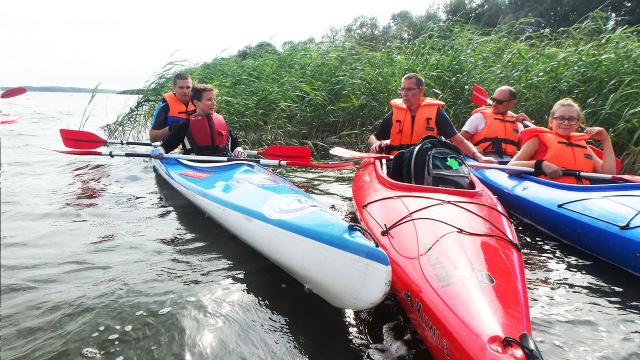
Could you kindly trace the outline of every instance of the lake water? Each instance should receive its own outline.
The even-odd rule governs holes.
[[[2,112],[22,115],[18,123],[1,125],[1,359],[13,359],[229,359],[431,359],[393,296],[371,310],[355,311],[336,309],[317,296],[304,291],[302,285],[200,212],[154,173],[149,159],[64,155],[46,149],[62,149],[59,128],[78,129],[91,94],[47,93],[32,92],[2,101]],[[534,337],[546,359],[640,359],[640,278],[546,236],[531,226],[515,221],[515,225],[523,244]],[[350,183],[354,171],[329,171],[290,168],[277,170],[349,221],[354,219]],[[111,122],[136,101],[135,97],[100,93],[89,107],[92,111],[84,129],[106,137],[99,127]],[[149,151],[130,146],[125,151]]]

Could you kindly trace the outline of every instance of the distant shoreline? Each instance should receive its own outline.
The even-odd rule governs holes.
[[[93,93],[95,88],[64,87],[57,86],[22,86],[30,92],[59,92],[82,93]],[[94,92],[99,93],[111,93],[116,94],[137,95],[141,95],[144,91],[144,89],[135,89],[123,90],[121,91],[117,90],[101,89],[99,88]],[[2,91],[13,88],[4,86],[0,88]]]

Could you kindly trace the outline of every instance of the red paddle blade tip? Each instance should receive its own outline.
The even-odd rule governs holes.
[[[61,153],[75,155],[102,155],[104,154],[100,151],[82,150],[66,150],[52,149],[42,148],[44,149]]]
[[[27,92],[26,88],[22,87],[17,87],[9,89],[8,89],[4,91],[0,94],[0,98],[9,98],[21,95]]]

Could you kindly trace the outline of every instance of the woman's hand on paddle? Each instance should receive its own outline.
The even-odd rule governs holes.
[[[558,167],[554,164],[547,161],[543,161],[541,167],[542,171],[546,174],[545,175],[552,179],[558,178],[563,175],[563,168]]]

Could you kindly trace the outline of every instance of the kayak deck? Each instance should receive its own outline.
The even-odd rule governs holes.
[[[311,196],[289,182],[284,178],[254,163],[238,161],[222,163],[198,163],[174,159],[153,160],[155,169],[180,192],[213,219],[239,238],[286,271],[308,288],[336,307],[358,310],[372,308],[383,300],[389,290],[391,273],[390,262],[385,252],[364,236],[358,227],[348,224]]]
[[[592,181],[592,185],[580,185],[564,184],[527,175],[508,174],[497,169],[471,169],[473,173],[496,195],[507,210],[522,219],[558,239],[635,274],[640,275],[640,184],[600,181]]]
[[[379,160],[365,159],[354,176],[353,187],[354,201],[361,223],[368,228],[390,257],[392,270],[392,289],[432,355],[436,359],[527,359],[523,349],[512,341],[532,344],[527,287],[520,244],[506,212],[493,196],[474,178],[475,190],[458,190],[400,183],[387,178]]]

